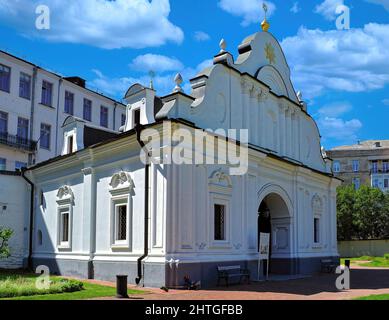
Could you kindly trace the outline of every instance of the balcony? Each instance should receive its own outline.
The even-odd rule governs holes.
[[[31,140],[18,137],[19,136],[12,135],[8,133],[0,133],[0,144],[7,145],[7,146],[26,151],[31,152],[35,152],[37,148],[37,142]]]

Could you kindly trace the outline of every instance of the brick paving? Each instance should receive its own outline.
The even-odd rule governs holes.
[[[238,285],[227,287],[221,287],[196,291],[176,290],[169,290],[169,292],[165,292],[159,289],[141,288],[148,293],[134,296],[133,298],[148,300],[342,300],[365,296],[380,294],[389,294],[389,269],[353,267],[351,271],[351,290],[341,292],[336,289],[335,282],[337,275],[327,274],[323,274],[301,279],[285,281],[274,281],[254,283],[250,285]],[[115,286],[115,284],[106,282],[96,281],[91,281],[95,283]],[[133,286],[129,286],[130,289],[138,289]],[[115,298],[105,298],[110,300]]]

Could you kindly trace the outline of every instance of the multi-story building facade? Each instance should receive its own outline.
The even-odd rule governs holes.
[[[331,150],[326,152],[329,157],[333,159],[333,171],[335,175],[343,180],[345,184],[353,185],[358,188],[362,185],[367,185],[381,189],[383,191],[389,191],[389,141],[383,140],[370,140],[368,141],[360,142],[355,145],[337,147]]]
[[[78,77],[64,77],[41,68],[38,66],[2,51],[0,51],[0,171],[10,171],[41,162],[61,154],[63,140],[61,127],[65,119],[70,115],[83,119],[91,125],[108,131],[117,132],[124,123],[126,107],[121,103],[85,87],[85,80]]]

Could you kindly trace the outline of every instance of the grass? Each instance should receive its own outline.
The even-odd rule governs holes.
[[[355,300],[371,300],[384,301],[388,301],[389,299],[389,294],[383,294],[381,295],[373,295],[365,297],[362,297],[354,299]]]
[[[116,288],[108,286],[100,285],[78,280],[71,280],[52,276],[50,277],[51,283],[49,290],[39,291],[35,286],[35,282],[37,278],[37,275],[25,274],[18,274],[0,273],[0,300],[80,300],[104,297],[113,297],[116,293]],[[135,295],[144,293],[143,291],[135,290],[128,290],[128,295]]]
[[[351,267],[353,264],[355,265],[364,267],[389,268],[389,256],[385,255],[384,257],[378,257],[364,256],[357,258],[349,258],[341,259],[341,263],[344,265],[346,259],[351,261]]]

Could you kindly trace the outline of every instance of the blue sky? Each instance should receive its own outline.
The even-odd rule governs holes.
[[[154,82],[160,96],[168,93],[174,88],[173,77],[180,71],[186,81],[206,65],[219,50],[219,42],[223,37],[227,42],[227,49],[236,56],[238,46],[245,37],[260,30],[260,23],[263,19],[262,0],[118,0],[114,1],[96,0],[0,0],[0,48],[65,76],[78,75],[86,79],[90,87],[120,100],[128,86],[135,82],[149,83],[149,69],[156,73]],[[323,137],[322,142],[326,148],[369,139],[389,139],[388,123],[389,109],[389,0],[267,0],[272,32],[282,45],[292,71],[292,80],[297,90],[301,90],[309,105],[309,111],[317,120]],[[35,29],[36,7],[42,3],[50,8],[50,30],[39,30]],[[339,4],[350,7],[351,30],[337,30],[335,9]]]

